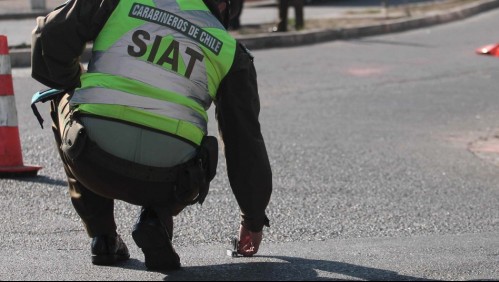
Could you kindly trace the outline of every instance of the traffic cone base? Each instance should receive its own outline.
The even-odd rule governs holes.
[[[0,168],[0,178],[14,177],[17,176],[36,176],[41,167],[29,166],[22,166],[20,167],[16,167]]]
[[[495,56],[499,57],[499,44],[490,44],[476,50],[477,53],[479,54]]]
[[[0,127],[0,177],[5,175],[32,174],[36,175],[36,173],[42,168],[37,166],[25,166],[22,159],[20,142],[18,138],[11,138],[11,136],[18,136],[19,132],[17,127],[10,127]]]

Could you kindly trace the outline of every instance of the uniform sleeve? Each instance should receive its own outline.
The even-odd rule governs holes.
[[[262,230],[264,225],[269,226],[269,221],[266,215],[265,211],[269,203],[272,191],[272,174],[265,144],[262,134],[259,120],[260,106],[256,73],[252,57],[240,44],[237,49],[234,63],[229,73],[223,80],[217,93],[216,108],[216,115],[223,142],[229,180],[232,189],[241,210],[242,224],[251,231],[258,232]]]
[[[80,58],[84,51],[87,44],[95,39],[119,0],[69,0],[64,4],[57,8],[46,16],[37,18],[37,25],[32,33],[32,77],[48,87],[63,89],[71,89],[79,86],[80,82],[79,78],[81,73]]]

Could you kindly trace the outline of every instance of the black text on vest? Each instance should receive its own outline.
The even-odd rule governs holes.
[[[179,41],[173,40],[164,52],[157,53],[164,37],[160,36],[156,36],[150,51],[149,55],[146,59],[150,62],[162,66],[166,63],[170,65],[172,71],[178,72],[180,45]],[[128,45],[128,55],[135,57],[140,57],[146,54],[148,50],[148,43],[151,39],[151,35],[147,31],[141,30],[136,30],[132,36],[132,40],[135,45]],[[196,61],[202,62],[204,58],[204,55],[189,47],[187,47],[185,52],[190,58],[185,71],[184,76],[189,79],[195,66]],[[139,50],[135,50],[137,46]]]

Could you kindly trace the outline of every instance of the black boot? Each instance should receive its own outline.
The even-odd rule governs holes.
[[[151,208],[143,208],[137,222],[134,226],[132,233],[132,236],[138,247],[142,248],[145,258],[145,264],[148,269],[153,270],[177,270],[181,268],[180,259],[171,242],[171,236],[168,232],[166,227],[159,219],[156,213]]]
[[[96,265],[113,265],[120,261],[128,260],[130,256],[129,252],[127,247],[119,235],[103,235],[92,238],[91,248],[92,258],[92,263]]]

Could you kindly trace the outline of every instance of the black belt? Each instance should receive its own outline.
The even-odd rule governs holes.
[[[179,165],[173,167],[163,168],[139,164],[117,157],[105,151],[89,139],[88,138],[81,156],[87,160],[106,169],[124,176],[144,181],[155,182],[176,182],[180,171],[197,163],[197,157]]]

